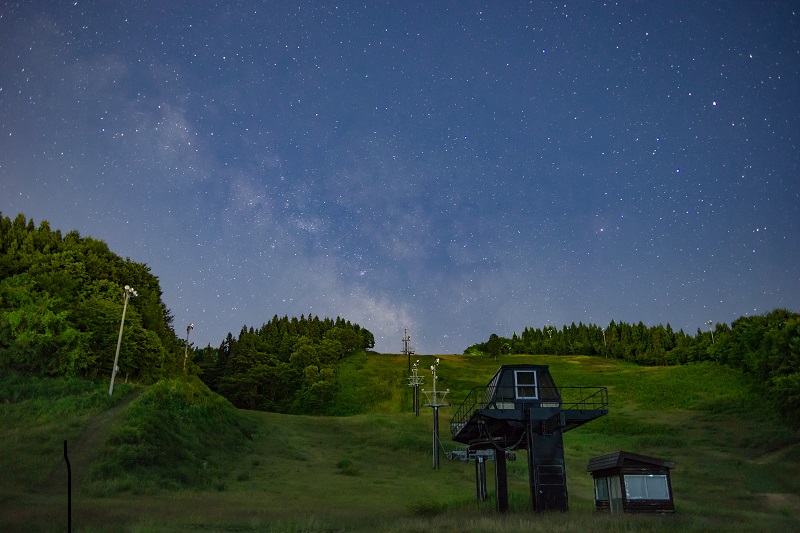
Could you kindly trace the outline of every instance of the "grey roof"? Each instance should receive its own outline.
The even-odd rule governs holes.
[[[675,468],[675,464],[671,461],[666,460],[623,451],[619,451],[594,457],[589,460],[587,467],[587,472],[592,472],[614,468],[620,468],[624,466],[629,466],[634,463],[657,466],[669,469]]]

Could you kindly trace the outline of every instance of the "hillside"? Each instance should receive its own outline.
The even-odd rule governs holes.
[[[633,324],[611,321],[606,328],[593,324],[564,325],[560,330],[552,326],[541,328],[526,327],[520,336],[513,334],[511,339],[492,334],[487,342],[468,347],[464,353],[475,355],[523,354],[582,355],[605,357],[632,362],[645,366],[657,366],[696,363],[705,361],[719,363],[744,372],[758,383],[791,423],[800,426],[800,314],[784,309],[775,309],[760,315],[741,316],[729,325],[718,323],[706,331],[698,330],[695,335],[687,335],[681,330],[675,332],[669,324],[648,327],[643,323]]]
[[[522,361],[549,365],[558,385],[603,385],[609,387],[610,415],[564,435],[571,511],[564,514],[531,515],[528,508],[525,456],[509,464],[511,513],[502,519],[494,515],[493,502],[475,503],[473,465],[443,460],[440,471],[431,470],[431,412],[424,408],[419,419],[413,416],[404,375],[407,362],[403,356],[374,355],[346,358],[339,365],[340,387],[335,401],[345,417],[310,417],[237,410],[208,396],[198,382],[166,403],[150,401],[182,386],[172,384],[154,396],[152,387],[112,416],[110,436],[97,452],[90,475],[73,497],[73,524],[83,531],[517,531],[546,525],[550,531],[627,530],[632,531],[791,530],[800,518],[800,435],[788,428],[752,390],[740,372],[708,363],[675,367],[641,367],[598,357],[500,356],[497,361],[487,357],[441,356],[438,388],[448,388],[456,406],[473,386],[485,384],[500,364]],[[36,391],[4,386],[0,406],[3,482],[0,486],[0,530],[59,530],[66,521],[66,496],[42,488],[60,469],[64,475],[62,438],[80,442],[97,418],[114,408],[83,382],[42,400]],[[674,517],[613,517],[594,514],[591,478],[584,470],[590,456],[622,449],[674,460],[673,483],[677,512]],[[126,466],[118,455],[119,470],[114,478],[114,448],[120,449],[119,432],[132,431],[132,420],[151,420],[153,432],[169,433],[173,448],[196,439],[205,445],[171,457],[172,467],[141,457]],[[453,409],[442,409],[442,438],[445,449],[455,448],[445,430]],[[208,473],[198,479],[185,475],[188,467],[206,461]],[[218,422],[204,425],[201,419],[213,412]],[[240,438],[219,441],[238,427]],[[422,369],[431,365],[432,357],[419,357]]]

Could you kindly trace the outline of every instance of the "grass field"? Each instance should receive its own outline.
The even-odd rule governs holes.
[[[786,426],[736,372],[711,364],[676,367],[641,367],[603,359],[583,357],[504,356],[498,360],[469,356],[440,356],[438,389],[448,389],[453,408],[441,409],[442,444],[448,450],[456,448],[446,430],[450,416],[472,387],[484,385],[501,364],[529,362],[549,365],[557,384],[608,386],[610,400],[609,415],[564,435],[571,511],[536,515],[530,512],[525,453],[509,464],[510,513],[499,517],[494,511],[491,462],[488,469],[490,500],[476,503],[473,465],[442,459],[440,470],[432,470],[432,411],[423,407],[420,418],[413,415],[406,379],[407,360],[401,356],[374,355],[349,358],[340,367],[340,390],[332,409],[338,417],[307,417],[235,410],[191,381],[154,386],[145,391],[124,386],[111,402],[105,384],[77,381],[50,387],[45,380],[34,384],[3,382],[0,399],[0,531],[65,531],[67,517],[66,474],[62,441],[69,440],[73,457],[73,526],[75,531],[384,531],[388,532],[623,531],[794,531],[800,519],[800,434]],[[594,513],[591,477],[585,472],[589,457],[622,449],[675,461],[672,479],[677,511],[674,516],[612,516]],[[433,356],[419,357],[421,369],[430,367]]]

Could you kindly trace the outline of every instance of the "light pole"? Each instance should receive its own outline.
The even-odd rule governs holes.
[[[419,359],[412,365],[412,371],[411,376],[408,377],[409,387],[412,387],[413,403],[414,410],[415,416],[419,416],[419,387],[423,381],[423,377],[419,375],[418,371],[419,363]]]
[[[185,355],[184,353],[183,370],[185,375],[186,373],[186,368],[188,353],[189,341],[188,343],[189,335],[190,331],[192,330],[194,326],[191,322],[187,327],[186,334]]]
[[[714,321],[710,320],[706,322],[709,326],[709,330],[711,334],[712,345],[714,342],[714,338],[712,326],[713,322]]]
[[[410,347],[411,338],[408,332],[404,327],[404,335],[402,339],[403,347],[403,353],[407,356],[408,360],[408,371],[410,375],[412,371],[411,362],[411,355],[414,354],[414,349]]]
[[[109,391],[109,396],[113,396],[113,390],[115,377],[118,370],[118,359],[120,351],[124,325],[125,316],[128,302],[130,297],[139,295],[134,289],[128,285],[124,285],[124,303],[120,328],[119,333],[118,340],[111,377]]]
[[[445,396],[449,393],[449,389],[442,391],[436,389],[437,376],[436,371],[440,361],[438,357],[430,368],[433,376],[433,391],[423,391],[430,402],[426,406],[432,408],[434,413],[433,428],[433,469],[439,469],[439,408],[448,405],[444,401]]]

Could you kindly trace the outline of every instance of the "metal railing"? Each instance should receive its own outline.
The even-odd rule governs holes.
[[[473,388],[459,407],[451,419],[450,425],[451,435],[455,436],[468,421],[476,410],[485,409],[515,409],[522,410],[534,408],[553,407],[560,407],[561,411],[580,410],[601,410],[606,408],[608,404],[608,393],[606,387],[561,387],[551,388],[539,387],[538,392],[538,398],[517,398],[517,387],[484,386]]]
[[[608,405],[608,393],[606,387],[592,387],[581,386],[577,387],[561,387],[560,389],[562,400],[562,411],[571,410],[599,410],[606,409]]]

